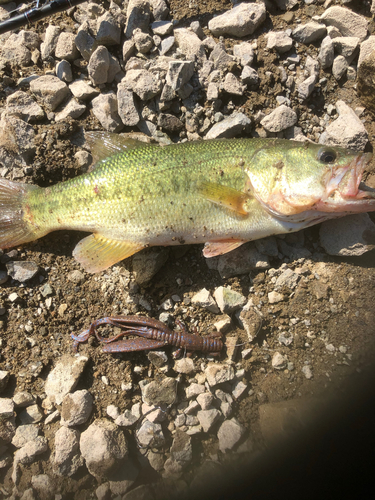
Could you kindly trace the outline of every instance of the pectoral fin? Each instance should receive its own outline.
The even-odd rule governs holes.
[[[214,203],[225,207],[242,215],[248,215],[248,211],[246,205],[251,198],[252,197],[248,194],[230,187],[219,184],[208,182],[204,182],[198,185],[198,191],[200,195]]]
[[[214,242],[209,242],[205,243],[204,247],[203,252],[204,257],[208,258],[225,254],[237,248],[246,242],[242,240],[229,239],[231,240],[225,240]]]
[[[132,255],[141,250],[143,246],[134,243],[109,239],[99,234],[92,234],[79,242],[73,251],[73,255],[78,262],[82,265],[87,272],[94,273],[99,272]]]

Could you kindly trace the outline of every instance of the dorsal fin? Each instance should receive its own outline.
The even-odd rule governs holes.
[[[142,140],[136,139],[129,134],[117,134],[104,131],[87,131],[85,134],[85,138],[90,148],[94,164],[95,164],[112,156],[126,151],[140,147],[150,146],[151,144]],[[143,137],[143,135],[135,134],[139,137]],[[148,139],[148,137],[144,135],[144,137]]]

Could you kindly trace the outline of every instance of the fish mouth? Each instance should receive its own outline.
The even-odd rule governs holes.
[[[362,177],[365,169],[372,157],[372,153],[363,153],[358,155],[344,168],[332,173],[330,178],[327,183],[326,192],[326,196],[317,202],[312,208],[320,212],[338,212],[351,213],[371,211],[375,211],[375,189],[371,188],[362,182]]]

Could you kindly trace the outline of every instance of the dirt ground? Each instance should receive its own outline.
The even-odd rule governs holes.
[[[345,392],[348,381],[352,382],[370,366],[375,354],[374,327],[375,250],[360,257],[344,258],[328,256],[319,245],[319,225],[284,239],[289,245],[310,250],[312,256],[296,260],[271,258],[271,270],[279,270],[282,265],[299,273],[300,279],[294,290],[284,289],[288,300],[272,305],[268,304],[267,293],[275,289],[270,270],[253,272],[223,280],[216,270],[209,270],[200,246],[189,246],[183,255],[171,249],[167,262],[145,288],[128,288],[133,281],[132,258],[97,275],[86,274],[72,256],[73,249],[84,234],[66,231],[51,234],[38,241],[6,252],[0,258],[0,270],[5,270],[5,263],[10,259],[34,261],[40,269],[35,278],[23,285],[10,279],[0,287],[0,306],[7,310],[0,318],[0,369],[11,371],[11,378],[1,397],[12,397],[16,391],[29,391],[40,405],[45,397],[44,388],[45,379],[60,357],[72,350],[71,332],[79,333],[94,320],[108,315],[141,313],[158,319],[162,302],[176,293],[182,299],[173,310],[173,317],[189,324],[196,321],[201,334],[209,333],[219,316],[183,302],[203,288],[213,291],[219,286],[228,286],[253,300],[263,314],[262,328],[255,341],[242,348],[253,348],[250,358],[244,360],[237,354],[236,367],[245,369],[243,379],[250,389],[235,405],[234,415],[247,430],[245,440],[250,454],[263,449],[267,445],[266,432],[261,421],[259,410],[262,405],[293,400],[324,400],[332,395]],[[105,355],[94,341],[80,347],[80,353],[89,356],[89,361],[76,389],[88,389],[94,398],[94,409],[88,422],[79,428],[83,430],[98,417],[106,417],[106,406],[116,404],[122,411],[141,398],[137,383],[142,379],[153,380],[161,377],[144,352],[127,354]],[[81,174],[73,155],[80,150],[81,131],[101,128],[88,110],[80,119],[51,125],[47,120],[34,126],[37,136],[37,149],[30,173],[22,180],[45,187]],[[64,498],[89,498],[98,484],[84,466],[71,478],[58,478],[52,474],[49,461],[53,448],[53,436],[60,426],[58,421],[42,428],[49,442],[49,450],[37,462],[23,468],[19,491],[29,486],[31,475],[45,473],[53,477]],[[261,83],[258,91],[249,91],[242,97],[231,98],[235,105],[252,114],[259,110],[266,112],[280,85],[277,74],[278,58],[273,54],[264,52],[265,42],[264,33],[260,33],[258,61]],[[293,107],[300,117],[310,108],[317,117],[324,115],[323,105],[342,99],[353,108],[361,105],[352,81],[336,82],[327,71],[327,91]],[[229,0],[196,2],[171,0],[171,17],[186,25],[197,18],[204,27],[213,14],[231,6]],[[229,452],[225,458],[219,452],[215,433],[193,436],[197,452],[182,479],[188,484],[205,459],[214,457],[223,463],[232,458],[238,460],[237,452]],[[2,73],[9,78],[0,92],[0,107],[10,92],[14,91],[19,74],[9,68]],[[294,369],[274,370],[270,362],[275,351],[287,356]],[[274,30],[287,28],[282,13],[274,9],[264,26]],[[375,142],[375,127],[372,117],[365,111],[363,117],[370,141],[367,149],[371,152]],[[12,490],[11,468],[0,469],[0,483],[8,492]],[[41,21],[36,29],[43,31],[48,23],[70,22],[66,14],[58,14],[51,20]],[[246,334],[235,321],[227,336],[238,336],[238,342],[247,342]],[[364,181],[375,188],[375,160],[372,160]],[[320,5],[293,11],[304,23],[307,9],[322,12]],[[50,307],[41,291],[47,282],[53,289]],[[300,45],[298,51],[317,55],[318,47]],[[281,332],[293,337],[293,342],[287,346],[278,341]],[[150,476],[141,475],[137,483],[156,481],[157,472]],[[306,365],[311,366],[313,377],[308,380],[301,370]],[[133,381],[134,391],[124,393],[121,384]],[[83,273],[83,280],[72,281],[72,273],[76,269]],[[151,311],[145,311],[139,303],[141,296],[151,305]],[[183,376],[179,388],[181,395],[189,380]],[[205,359],[198,353],[193,356],[197,367]],[[43,72],[42,66],[34,65],[29,73]],[[359,11],[370,18],[369,10],[361,6]],[[8,297],[16,291],[18,299],[12,303]],[[58,312],[61,304],[67,304],[63,315]],[[134,366],[141,367],[139,374],[134,372]],[[226,38],[225,43],[229,46],[234,42]],[[136,446],[131,453],[137,457]]]

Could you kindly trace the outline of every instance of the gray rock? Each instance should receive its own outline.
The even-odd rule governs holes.
[[[258,4],[250,3],[240,3],[225,13],[214,17],[208,24],[208,28],[215,36],[226,35],[241,37],[253,34],[256,29],[262,24],[266,17],[266,6],[262,3]]]
[[[220,311],[215,301],[208,290],[204,288],[198,292],[191,298],[192,304],[197,305],[206,309],[211,312],[216,314]]]
[[[2,447],[7,444],[11,442],[16,432],[15,418],[13,417],[9,417],[11,418],[4,418],[0,419],[0,447]]]
[[[208,384],[212,387],[222,383],[227,382],[233,379],[235,375],[234,370],[232,366],[223,364],[215,363],[210,363],[205,370],[205,372]]]
[[[315,42],[325,37],[327,33],[326,25],[312,21],[304,25],[300,25],[292,31],[292,37],[296,40],[301,43],[307,44]]]
[[[61,427],[55,434],[55,450],[52,459],[52,465],[54,473],[60,476],[72,476],[84,463],[83,459],[80,455],[79,450],[79,443],[80,433],[76,430],[70,429],[66,427]]]
[[[75,38],[75,44],[85,61],[89,61],[93,52],[97,48],[97,44],[90,32],[89,22],[84,22],[80,27]]]
[[[0,49],[0,54],[2,62],[10,64],[12,66],[27,66],[32,63],[31,57],[31,53],[29,49],[23,44],[18,34],[12,34],[5,42]]]
[[[286,129],[294,125],[297,121],[297,116],[295,112],[289,107],[285,105],[281,105],[264,118],[260,122],[264,129],[270,132],[276,133]]]
[[[60,33],[60,27],[52,25],[49,25],[45,31],[45,35],[44,42],[42,42],[40,47],[42,60],[44,60],[51,56],[53,56],[57,43]]]
[[[37,404],[34,404],[29,406],[22,411],[19,415],[20,420],[23,425],[32,424],[36,423],[41,421],[44,417],[43,411],[41,410]]]
[[[154,34],[161,36],[163,36],[170,35],[173,31],[173,23],[170,21],[156,21],[151,24],[151,28]]]
[[[243,95],[244,92],[246,88],[246,86],[242,85],[241,84],[235,76],[234,74],[230,72],[226,74],[223,85],[223,88],[227,93],[237,95]]]
[[[17,427],[14,437],[12,439],[12,444],[18,448],[22,448],[27,442],[35,440],[39,433],[39,427],[35,424],[31,424],[29,425],[21,425]]]
[[[197,401],[200,406],[202,410],[206,410],[210,409],[214,399],[214,396],[209,392],[205,392],[200,394],[197,396]]]
[[[73,61],[79,57],[79,52],[75,44],[75,34],[67,32],[62,32],[58,37],[57,43],[55,47],[55,56],[59,59],[63,59],[69,61]]]
[[[160,382],[153,381],[146,385],[141,387],[142,395],[142,401],[151,406],[159,406],[163,404],[169,405],[173,403],[176,398],[177,384],[174,378],[167,377]]]
[[[372,221],[367,213],[362,213],[347,216],[341,219],[327,221],[322,224],[319,231],[321,245],[329,255],[354,256],[359,256],[375,248],[375,225]]]
[[[131,39],[132,40],[128,40],[123,43],[123,48],[122,52],[123,58],[123,62],[126,63],[131,57],[134,53],[135,49],[135,44],[133,40]]]
[[[200,394],[204,393],[205,391],[206,390],[204,385],[195,383],[191,383],[186,389],[186,398],[189,399],[190,399],[199,395]]]
[[[115,420],[115,424],[121,427],[130,427],[136,423],[139,419],[139,418],[130,411],[129,410],[125,410],[125,412],[119,415]]]
[[[291,37],[284,31],[280,31],[276,32],[271,32],[266,35],[267,39],[267,49],[274,49],[280,53],[284,53],[290,50],[293,45],[293,41]]]
[[[154,44],[153,39],[148,33],[143,32],[138,28],[134,30],[133,37],[137,51],[143,54],[145,54],[149,52],[152,48]]]
[[[128,448],[124,433],[113,423],[106,419],[97,419],[81,434],[80,441],[80,450],[90,474],[99,479],[121,466],[121,461],[125,458],[128,453]]]
[[[55,490],[55,485],[47,474],[40,474],[36,475],[33,475],[31,479],[31,483],[34,490],[38,493],[40,500],[48,500],[53,498]]]
[[[257,336],[262,326],[262,316],[260,312],[252,305],[251,299],[241,310],[240,312],[236,314],[238,320],[241,327],[244,328],[248,336],[250,342],[254,340]]]
[[[234,57],[238,60],[243,67],[251,65],[254,59],[254,51],[251,44],[248,42],[243,42],[241,43],[233,46],[233,53]]]
[[[36,263],[29,261],[11,261],[6,263],[6,266],[9,277],[10,276],[17,281],[22,283],[27,281],[31,279],[38,273],[39,269]]]
[[[185,55],[188,60],[192,61],[196,61],[202,64],[206,60],[206,56],[204,46],[202,42],[196,34],[189,30],[185,28],[179,28],[174,30],[175,41],[181,52]]]
[[[325,132],[319,137],[319,144],[336,145],[359,151],[363,151],[368,141],[368,134],[361,120],[349,106],[343,101],[337,101],[336,106],[339,116],[338,118],[328,125]]]
[[[195,370],[194,365],[194,361],[190,358],[181,358],[183,359],[176,360],[173,368],[177,373],[190,374],[194,372]]]
[[[248,387],[246,384],[241,381],[237,381],[233,386],[232,393],[232,395],[236,400],[239,399],[246,390]]]
[[[338,82],[345,74],[349,66],[348,62],[345,57],[339,55],[334,58],[332,69],[332,71],[333,75]]]
[[[284,11],[287,10],[291,10],[297,3],[298,5],[298,0],[274,0],[274,1],[279,9]]]
[[[125,30],[125,34],[127,38],[131,38],[135,29],[138,28],[143,31],[147,32],[150,20],[151,13],[150,4],[150,0],[130,0],[128,4],[127,11],[127,22]]]
[[[100,45],[109,46],[116,45],[120,44],[121,36],[121,29],[119,25],[110,12],[106,12],[102,16],[98,18],[97,22],[97,26],[96,43]]]
[[[0,419],[7,419],[13,417],[14,407],[14,403],[12,399],[8,398],[0,398]]]
[[[162,128],[162,129],[172,133],[177,133],[180,131],[184,128],[184,124],[175,116],[171,114],[164,113],[160,113],[158,117],[158,126]]]
[[[363,61],[374,51],[375,51],[375,35],[372,35],[367,39],[360,44],[360,51],[357,65],[359,69]]]
[[[248,66],[245,66],[242,71],[240,77],[241,81],[246,84],[249,85],[258,85],[259,81],[259,76],[255,69],[252,68]]]
[[[277,370],[282,370],[286,368],[287,364],[287,357],[278,352],[275,352],[272,358],[272,367]]]
[[[95,89],[87,83],[82,80],[76,80],[69,85],[69,88],[74,97],[76,97],[76,98],[84,101],[93,99],[95,97],[99,94],[99,91]]]
[[[147,355],[148,358],[151,363],[155,366],[159,368],[165,365],[168,361],[168,357],[164,351],[150,351]],[[170,321],[170,317],[169,313],[163,313],[167,315],[166,321],[167,325]],[[160,322],[164,320],[160,318],[161,314],[159,317]]]
[[[240,440],[245,432],[245,428],[234,418],[230,420],[225,420],[221,425],[218,432],[219,448],[222,453],[224,453],[234,448],[234,447]]]
[[[136,433],[138,442],[139,442],[141,447],[146,447],[157,448],[162,447],[165,443],[165,438],[160,424],[151,422],[146,419]]]
[[[168,71],[166,77],[166,83],[175,91],[179,90],[184,84],[188,82],[194,73],[194,63],[190,61],[176,61],[174,60],[169,62],[169,66]]]
[[[350,65],[354,58],[358,53],[360,41],[358,37],[337,37],[333,39],[334,50],[339,54],[345,57]]]
[[[62,402],[61,419],[61,425],[69,427],[82,424],[86,422],[90,416],[93,406],[93,399],[90,393],[86,390],[79,390],[71,394],[67,394],[64,398]]]
[[[92,100],[92,106],[93,112],[95,116],[99,121],[105,130],[112,132],[119,132],[124,126],[118,112],[118,103],[116,95],[112,92],[106,94],[101,94]]]
[[[89,61],[88,67],[88,71],[89,77],[91,81],[94,85],[98,85],[103,84],[107,82],[109,66],[110,64],[109,53],[107,48],[103,46],[99,46],[92,54]]]
[[[197,415],[200,425],[201,425],[204,432],[209,432],[215,424],[216,423],[220,420],[221,416],[221,412],[214,408],[213,409],[203,410],[198,411]]]
[[[173,35],[162,40],[159,51],[161,56],[164,55],[174,46],[175,42],[175,38]]]
[[[300,84],[299,84],[297,89],[299,98],[305,100],[310,96],[314,89],[317,81],[316,75],[312,75],[309,77]]]
[[[216,258],[214,257],[206,260],[207,264],[210,269],[216,269],[222,278],[226,278],[248,273],[252,270],[257,269],[265,269],[269,267],[269,264],[267,256],[260,254],[253,242],[249,242],[230,252]]]
[[[318,56],[318,60],[320,63],[322,68],[324,69],[328,68],[333,64],[334,56],[334,51],[333,42],[330,36],[326,36],[322,41],[319,52]]]
[[[68,86],[57,77],[52,75],[44,75],[32,80],[30,83],[30,89],[32,93],[41,98],[43,102],[47,109],[54,111],[61,102],[68,96],[69,92]]]
[[[135,280],[138,285],[143,285],[149,282],[152,278],[161,268],[168,259],[169,251],[167,248],[150,248],[138,253],[134,255],[133,260],[133,272],[135,276]]]
[[[59,62],[58,62],[56,66],[56,75],[59,79],[69,83],[72,82],[73,78],[72,70],[70,65],[68,61],[67,60],[63,60]]]
[[[169,13],[169,9],[165,0],[152,0],[152,4],[153,16],[155,20],[156,21],[165,20],[167,17]]]
[[[235,59],[231,56],[226,53],[221,44],[217,44],[212,51],[209,59],[213,62],[215,70],[219,70],[224,72],[232,68]]]
[[[8,382],[9,378],[9,371],[0,370],[0,393],[4,390]],[[13,400],[14,402],[14,397]]]
[[[273,304],[281,302],[285,299],[285,297],[284,295],[280,293],[275,291],[272,291],[268,293],[268,300],[270,304]]]
[[[275,285],[275,290],[280,290],[284,288],[285,287],[291,290],[293,290],[297,285],[299,279],[299,275],[290,269],[286,269],[276,280]]]
[[[44,389],[49,399],[57,404],[61,404],[64,398],[70,391],[74,389],[85,366],[88,360],[86,356],[72,357],[67,355],[62,357],[60,361],[58,361],[54,369],[48,374]]]
[[[176,430],[170,451],[171,456],[172,460],[176,461],[180,466],[184,467],[188,465],[191,461],[193,457],[192,450],[192,441],[190,436],[180,430]]]
[[[309,379],[313,378],[313,374],[312,369],[310,365],[304,365],[301,370],[304,375],[306,379],[311,380]]]
[[[214,125],[205,136],[205,139],[227,138],[231,138],[242,132],[244,128],[251,124],[251,120],[243,113],[235,113]]]
[[[79,118],[86,110],[86,105],[78,103],[74,98],[71,98],[65,105],[62,110],[56,113],[55,117],[55,121],[57,122],[65,120],[69,117],[73,119]]]
[[[14,468],[16,468],[19,463],[24,464],[28,464],[33,462],[36,456],[47,451],[48,447],[47,439],[41,436],[37,436],[36,438],[32,440],[27,442],[24,446],[15,452],[14,457]]]
[[[117,75],[123,75],[123,73],[121,69],[121,67],[117,58],[113,56],[109,53],[109,66],[107,76],[107,83],[112,83],[117,77]]]
[[[139,111],[138,111],[133,92],[128,90],[125,85],[120,83],[117,87],[117,91],[118,111],[120,117],[124,125],[129,126],[135,126],[139,123],[140,119]]]
[[[162,84],[161,80],[157,79],[152,73],[144,69],[134,69],[127,71],[125,77],[120,81],[128,90],[132,90],[134,92],[139,96],[142,101],[146,101],[151,99],[157,95],[161,93],[162,88]]]
[[[44,118],[44,112],[43,110],[30,95],[22,91],[17,91],[7,97],[6,104],[6,111],[8,115],[16,115],[23,119],[24,121],[28,122],[32,122]]]
[[[326,9],[320,18],[321,21],[327,25],[336,27],[344,37],[349,37],[353,36],[357,37],[362,41],[367,37],[368,20],[364,17],[346,8],[338,6],[333,6]]]
[[[246,298],[241,294],[226,287],[221,286],[216,289],[214,293],[214,297],[222,313],[229,314],[235,311],[243,306],[246,302]]]

